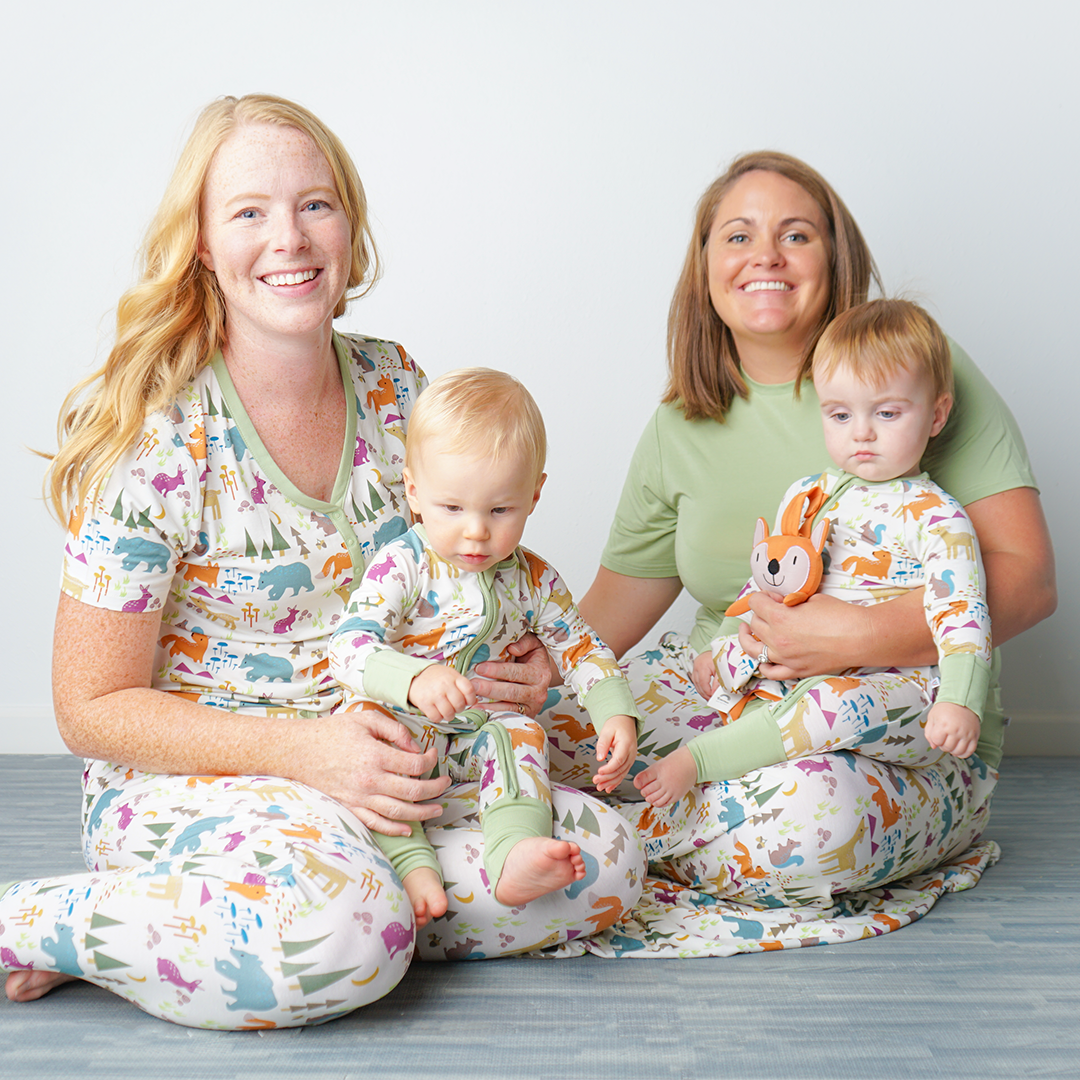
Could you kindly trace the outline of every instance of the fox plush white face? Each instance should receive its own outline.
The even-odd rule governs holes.
[[[770,536],[765,519],[758,518],[751,560],[751,575],[760,590],[783,597],[784,605],[791,606],[803,602],[816,591],[821,579],[823,566],[821,555],[829,524],[826,518],[813,529],[809,538],[781,534]]]

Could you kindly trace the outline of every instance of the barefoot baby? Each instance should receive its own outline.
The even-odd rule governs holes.
[[[587,710],[598,735],[596,787],[609,792],[623,779],[636,757],[637,709],[614,657],[582,619],[560,577],[543,559],[518,545],[545,481],[546,434],[540,413],[528,390],[506,373],[481,368],[454,371],[434,381],[420,396],[410,419],[403,472],[406,497],[417,525],[373,555],[353,596],[347,618],[332,636],[331,671],[352,695],[381,704],[406,727],[422,749],[439,746],[440,767],[458,779],[478,781],[486,876],[497,901],[516,907],[582,879],[586,870],[577,844],[553,838],[546,734],[538,722],[512,711],[495,711],[479,702],[468,672],[488,659],[510,659],[508,647],[530,631],[540,639]],[[413,823],[410,837],[376,836],[405,886],[419,926],[448,910],[439,862],[419,823]]]

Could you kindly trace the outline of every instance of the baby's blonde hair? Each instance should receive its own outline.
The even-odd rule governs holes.
[[[812,365],[812,377],[827,376],[835,370],[848,370],[870,385],[881,385],[890,376],[901,370],[911,370],[932,380],[935,399],[944,395],[953,396],[953,377],[949,344],[938,324],[923,308],[908,300],[883,298],[870,301],[849,309],[836,317],[824,331],[815,348]]]
[[[546,460],[546,431],[541,413],[529,391],[514,377],[504,372],[481,367],[454,370],[437,378],[420,395],[409,419],[406,441],[406,467],[414,472],[425,443],[438,438],[446,452],[502,460],[516,456],[531,467],[535,481],[539,482]]]

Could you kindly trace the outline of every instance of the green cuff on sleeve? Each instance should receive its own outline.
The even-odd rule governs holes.
[[[617,715],[627,715],[633,717],[640,727],[641,715],[635,703],[629,683],[621,676],[612,676],[600,680],[581,698],[581,703],[588,713],[593,726],[599,736],[608,718]]]
[[[737,720],[723,727],[711,730],[693,739],[687,746],[697,766],[697,783],[736,779],[753,770],[785,761],[787,757],[777,722],[768,709],[769,702],[751,702]]]
[[[401,708],[409,708],[408,696],[412,678],[437,661],[417,658],[387,647],[376,652],[364,664],[363,689],[365,695],[373,700],[387,702]]]
[[[953,653],[944,655],[940,658],[939,669],[941,684],[935,697],[935,701],[946,701],[966,707],[976,713],[981,722],[986,708],[987,697],[991,680],[991,668],[989,663],[980,657],[970,653]]]
[[[406,836],[388,835],[376,832],[371,833],[381,849],[389,859],[398,878],[403,880],[408,873],[420,867],[427,867],[434,870],[443,881],[441,869],[432,846],[427,838],[421,823],[413,822],[411,826],[412,832]]]

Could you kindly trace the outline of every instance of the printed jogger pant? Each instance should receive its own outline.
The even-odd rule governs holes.
[[[920,680],[883,672],[865,680],[822,679],[782,712],[779,721],[788,761],[751,770],[739,778],[699,785],[674,804],[657,811],[643,802],[630,781],[637,772],[725,720],[698,693],[691,680],[694,654],[684,637],[668,633],[655,648],[622,663],[643,718],[637,763],[611,803],[636,827],[644,841],[653,872],[709,894],[762,908],[831,907],[835,895],[884,884],[935,866],[951,854],[965,851],[985,828],[997,774],[975,756],[963,762],[928,746],[923,732],[930,697]],[[587,789],[594,765],[595,736],[572,699],[550,704],[540,718],[549,732],[552,779]]]
[[[292,1026],[324,1022],[380,998],[400,981],[414,953],[414,927],[410,903],[386,860],[359,821],[341,805],[309,787],[277,778],[158,776],[91,761],[84,777],[84,854],[89,873],[15,883],[0,898],[0,965],[9,970],[29,967],[72,974],[109,989],[153,1015],[189,1026],[229,1029]],[[505,955],[590,934],[612,923],[637,900],[641,887],[645,860],[639,839],[616,813],[577,791],[555,790],[556,833],[581,844],[589,872],[584,882],[518,909],[503,908],[490,896],[483,879],[476,785],[465,785],[443,795],[444,814],[430,831],[452,902],[446,917],[425,926],[421,952],[430,959]]]

